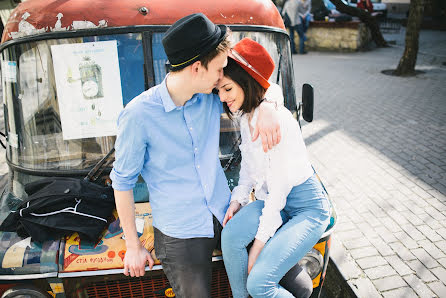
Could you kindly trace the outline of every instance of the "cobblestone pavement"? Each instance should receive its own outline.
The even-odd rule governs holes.
[[[383,69],[395,69],[404,49],[404,32],[385,35],[386,39],[394,41],[394,47],[355,53],[323,53],[317,52],[292,56],[299,93],[303,83],[308,82],[315,88],[315,121],[302,127],[312,161],[336,206],[339,220],[334,234],[331,256],[359,297],[446,297],[446,65],[446,32],[422,31],[420,38],[420,52],[416,68],[426,72],[418,77],[406,78],[387,76],[380,73]]]

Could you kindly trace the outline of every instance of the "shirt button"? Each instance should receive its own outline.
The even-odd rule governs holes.
[[[196,146],[194,150],[197,152],[198,150],[198,148]]]
[[[207,187],[207,185],[204,185],[205,190]]]
[[[198,170],[200,167],[200,165],[197,165]]]
[[[192,127],[189,128],[191,132],[193,129]]]

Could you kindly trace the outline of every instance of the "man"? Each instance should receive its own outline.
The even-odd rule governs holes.
[[[149,253],[142,245],[137,237],[132,190],[140,173],[148,185],[155,235],[155,252],[177,297],[210,297],[210,289],[212,269],[212,253],[220,238],[221,224],[229,202],[230,192],[218,157],[219,143],[220,115],[223,110],[218,96],[212,93],[223,73],[230,45],[226,26],[215,26],[204,14],[193,14],[178,20],[165,34],[163,45],[172,69],[162,83],[143,93],[131,101],[121,113],[118,120],[118,134],[116,142],[116,160],[111,174],[117,209],[124,232],[127,250],[124,261],[124,274],[132,276],[144,276],[146,262],[152,267],[153,261]],[[278,121],[261,121],[268,129],[257,128],[257,136],[260,132],[265,150],[280,140]],[[274,108],[265,102],[263,120],[272,118]]]

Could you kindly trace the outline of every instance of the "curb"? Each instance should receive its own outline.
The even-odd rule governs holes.
[[[360,297],[355,288],[348,281],[344,274],[340,271],[339,267],[334,259],[330,257],[329,262],[327,269],[326,276],[320,297],[323,298],[332,298],[336,297],[351,298],[356,298]]]

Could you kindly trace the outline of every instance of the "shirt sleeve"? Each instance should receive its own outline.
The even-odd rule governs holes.
[[[243,146],[244,146],[243,142],[247,141],[248,142],[250,141],[248,136],[250,135],[248,126],[246,125],[248,120],[244,119],[247,121],[240,121],[240,132],[242,136],[242,144],[240,145],[240,149],[242,152],[242,156],[241,166],[239,174],[239,181],[237,186],[233,190],[231,196],[231,201],[237,201],[243,206],[247,205],[249,201],[249,196],[252,191],[255,182],[249,173],[250,173],[250,165],[247,159],[249,159],[243,151]]]
[[[112,181],[112,186],[115,190],[124,191],[133,189],[144,164],[146,148],[145,137],[146,132],[144,130],[141,119],[137,114],[135,110],[128,109],[124,109],[118,117],[118,129],[117,138],[115,144],[115,160],[110,177]]]
[[[237,201],[243,206],[247,205],[249,201],[249,196],[252,191],[254,184],[254,180],[250,177],[248,169],[249,165],[246,160],[242,158],[241,165],[241,167],[239,175],[239,182],[237,186],[233,189],[231,197],[231,202],[233,201]]]
[[[294,185],[287,177],[286,159],[284,159],[284,152],[286,144],[282,138],[282,142],[266,153],[269,161],[269,164],[266,175],[266,181],[268,188],[268,196],[265,202],[260,219],[259,227],[255,238],[265,243],[275,234],[277,230],[282,224],[282,219],[280,213],[285,206],[287,197]],[[283,121],[281,121],[281,129],[285,130],[286,128]],[[283,135],[285,136],[285,131],[283,131]]]

